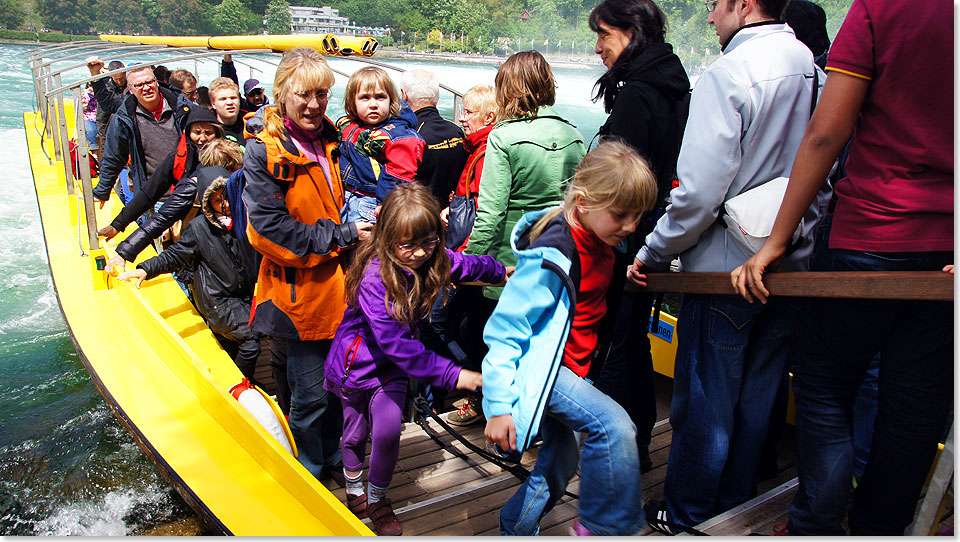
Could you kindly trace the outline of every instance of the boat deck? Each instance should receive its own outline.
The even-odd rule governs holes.
[[[406,423],[402,431],[399,463],[388,494],[404,529],[404,535],[439,535],[443,536],[498,535],[498,514],[503,505],[515,492],[521,481],[514,475],[474,453],[446,432],[433,420],[427,420],[427,426],[445,446],[458,452],[460,456],[442,447],[417,423]],[[706,533],[731,535],[774,534],[774,526],[786,521],[788,508],[796,486],[793,448],[793,428],[789,425],[780,446],[779,470],[775,476],[758,484],[758,497],[740,508],[732,517],[719,517],[702,526]],[[672,431],[668,420],[672,381],[658,374],[658,422],[654,430],[650,450],[654,468],[643,476],[644,499],[661,499]],[[541,535],[566,535],[577,516],[577,501],[566,495],[541,522]],[[275,390],[265,344],[256,375],[270,394]],[[457,428],[466,439],[480,448],[484,448],[483,424]],[[323,483],[338,499],[345,503],[345,490],[330,479]],[[536,461],[537,447],[524,453],[521,465],[529,471]],[[579,490],[579,479],[574,477],[567,491],[576,494]],[[639,535],[656,534],[646,527]],[[448,398],[448,404],[459,396],[453,392]]]
[[[406,423],[401,438],[401,456],[389,494],[406,535],[434,535],[453,536],[498,534],[498,515],[502,506],[515,492],[520,482],[515,476],[471,452],[431,420],[428,425],[446,445],[464,453],[465,459],[443,449],[416,423]],[[744,513],[725,521],[719,521],[705,530],[710,534],[744,535],[753,533],[773,534],[774,525],[785,521],[795,484],[787,483],[796,476],[792,461],[785,463],[781,457],[783,468],[775,477],[760,484],[761,494],[776,488],[776,498],[763,494],[744,508]],[[655,428],[650,450],[655,467],[643,476],[645,498],[661,498],[671,435],[670,423],[664,420]],[[577,516],[577,501],[566,495],[544,518],[541,524],[541,535],[566,535]],[[484,447],[483,424],[463,428],[462,435],[474,444]],[[345,500],[345,492],[331,480],[324,484],[338,499]],[[529,470],[536,460],[536,448],[524,454],[522,465]],[[570,493],[579,492],[579,480],[575,477],[567,488]],[[651,530],[646,528],[638,534],[652,534]]]

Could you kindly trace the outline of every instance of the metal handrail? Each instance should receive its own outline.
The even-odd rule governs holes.
[[[53,52],[57,52],[61,50],[65,50],[87,45],[100,43],[100,40],[80,40],[78,41],[74,41],[40,46],[35,48],[28,54],[27,59],[34,60],[46,56]]]
[[[61,62],[73,59],[86,57],[90,55],[90,50],[84,51],[59,57],[40,64],[43,67],[49,66],[57,62]],[[134,45],[124,44],[124,46],[113,48],[112,47],[111,52],[116,51],[126,51],[131,50],[138,51],[145,51],[151,49],[165,49],[167,46],[145,45]],[[60,70],[60,71],[64,71],[68,69],[72,69],[77,66],[73,66],[73,67]],[[84,63],[79,65],[82,66],[86,64]]]
[[[94,76],[89,76],[81,79],[70,84],[52,89],[46,92],[44,96],[49,97],[75,87],[82,86],[89,82],[103,78],[114,74],[128,72],[146,67],[156,65],[155,61],[147,61],[123,67],[124,68],[101,73]],[[221,56],[225,53],[221,51],[207,51],[207,52],[176,56],[164,59],[163,62],[171,62],[217,56]],[[253,53],[262,54],[272,52],[267,49],[252,49],[250,50],[240,50],[241,53]]]

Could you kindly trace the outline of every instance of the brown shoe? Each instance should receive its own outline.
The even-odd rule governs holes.
[[[446,418],[447,422],[453,425],[460,426],[469,426],[482,420],[482,417],[478,410],[474,401],[468,400],[461,404],[457,411],[449,413]]]
[[[358,495],[353,495],[347,494],[347,507],[354,515],[360,519],[367,517],[367,497],[365,493]]]
[[[398,536],[402,535],[402,525],[392,509],[390,499],[386,497],[375,503],[369,503],[367,507],[367,513],[373,524],[374,530],[378,536]]]

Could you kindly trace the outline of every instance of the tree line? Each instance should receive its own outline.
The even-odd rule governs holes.
[[[509,54],[518,50],[535,49],[548,54],[591,55],[596,38],[587,25],[589,14],[600,0],[380,0],[372,3],[368,0],[292,0],[295,5],[320,6],[331,5],[356,25],[389,27],[391,34],[381,41],[383,45],[409,48],[491,54]],[[0,27],[20,28],[27,13],[36,13],[45,27],[75,34],[86,34],[93,28],[102,33],[179,35],[223,35],[271,33],[288,33],[291,24],[287,0],[0,0]],[[707,23],[707,13],[702,0],[659,0],[668,21],[667,39],[688,68],[693,70],[712,61],[719,53],[719,44],[712,28]],[[827,13],[829,35],[834,37],[853,0],[817,0]]]

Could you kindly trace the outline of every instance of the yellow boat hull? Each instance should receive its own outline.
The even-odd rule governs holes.
[[[83,213],[76,211],[80,198],[66,195],[62,162],[49,163],[53,152],[49,139],[41,143],[42,124],[35,112],[24,115],[31,162],[49,262],[57,296],[77,350],[106,402],[188,503],[214,527],[225,533],[239,535],[370,535],[374,534],[292,457],[226,391],[243,377],[170,275],[146,282],[142,289],[107,276],[91,262],[85,240]],[[105,225],[121,206],[113,197],[107,206],[96,213],[98,222]],[[142,253],[138,261],[156,254],[150,247]]]

